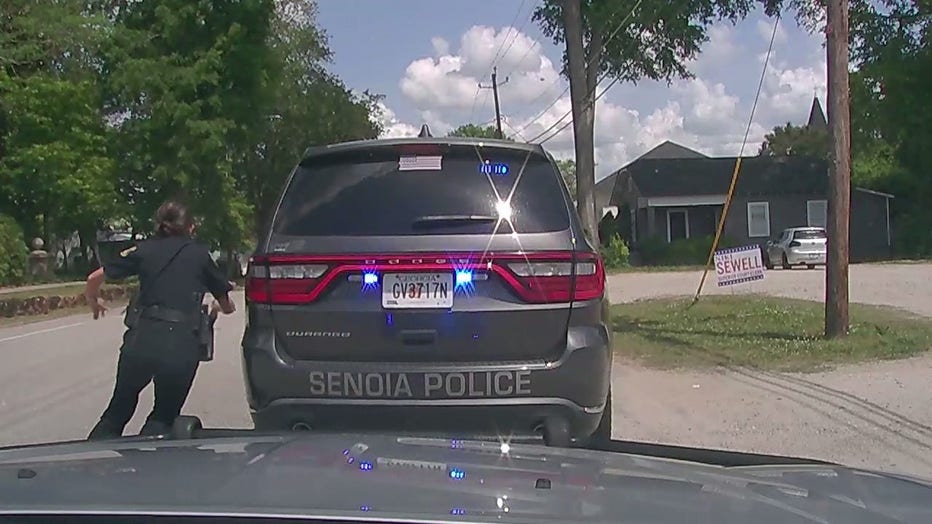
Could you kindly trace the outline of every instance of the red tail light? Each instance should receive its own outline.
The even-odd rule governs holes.
[[[314,302],[341,275],[368,273],[433,271],[482,271],[500,278],[523,300],[530,303],[553,303],[597,299],[604,293],[605,275],[601,258],[594,253],[549,252],[524,254],[488,254],[481,257],[453,254],[361,255],[341,256],[291,255],[256,257],[251,261],[246,284],[246,294],[250,301],[274,304],[298,304]]]

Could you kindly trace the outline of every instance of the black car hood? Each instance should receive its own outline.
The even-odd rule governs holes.
[[[730,468],[642,456],[516,444],[505,450],[498,443],[365,435],[300,434],[183,441],[120,441],[100,443],[75,443],[0,450],[0,514],[60,512],[101,513],[292,515],[373,520],[403,519],[409,522],[465,521],[564,522],[752,522],[756,524],[806,522],[876,523],[895,522],[932,522],[932,483],[827,465],[761,466]]]

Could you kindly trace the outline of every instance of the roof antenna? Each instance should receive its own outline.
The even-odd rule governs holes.
[[[424,138],[427,137],[432,137],[432,135],[427,124],[423,124],[419,134],[418,137]]]

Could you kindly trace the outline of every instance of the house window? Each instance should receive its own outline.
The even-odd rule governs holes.
[[[770,237],[770,227],[769,202],[750,202],[747,204],[748,234],[749,237]]]
[[[811,227],[827,227],[827,200],[811,200],[807,202],[807,225]]]

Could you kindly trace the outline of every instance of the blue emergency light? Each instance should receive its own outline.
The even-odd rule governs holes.
[[[508,165],[504,163],[495,163],[488,161],[486,161],[480,164],[480,172],[485,174],[503,176],[508,174],[510,170]]]
[[[455,275],[455,286],[460,287],[468,285],[473,282],[473,276],[472,271],[468,270],[456,270]]]

